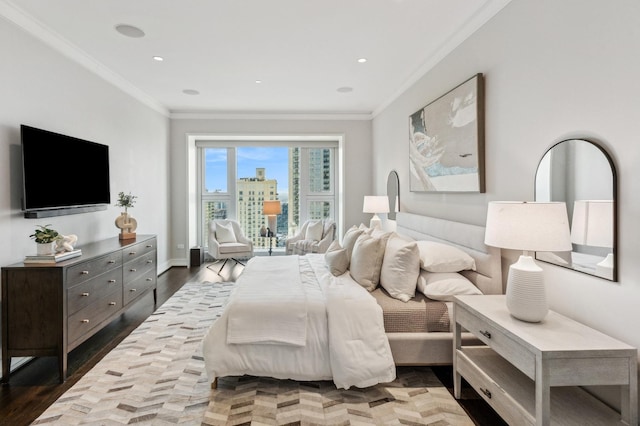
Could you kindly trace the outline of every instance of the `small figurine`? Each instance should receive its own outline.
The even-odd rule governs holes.
[[[65,235],[61,236],[61,238],[56,241],[56,252],[58,253],[67,251],[69,252],[74,250],[73,245],[77,242],[78,238],[75,234]]]

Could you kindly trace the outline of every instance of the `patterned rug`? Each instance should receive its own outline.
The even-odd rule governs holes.
[[[331,381],[299,382],[247,376],[219,378],[218,389],[212,390],[206,376],[201,349],[202,337],[221,312],[234,283],[187,283],[153,314],[32,423],[38,425],[111,425],[134,424],[161,425],[362,425],[366,424],[449,425],[474,425],[470,419],[429,368],[398,367],[398,379],[391,383],[362,389],[337,390]]]

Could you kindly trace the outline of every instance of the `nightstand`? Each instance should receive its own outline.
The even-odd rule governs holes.
[[[490,406],[510,424],[519,425],[584,424],[618,425],[622,417],[623,424],[638,425],[637,384],[637,349],[577,322],[552,311],[539,323],[523,322],[512,317],[507,310],[504,294],[483,296],[457,296],[454,305],[454,397],[460,398],[462,376]],[[579,388],[587,385],[619,385],[621,389],[622,415]],[[461,346],[461,333],[464,328],[483,342],[487,346]]]

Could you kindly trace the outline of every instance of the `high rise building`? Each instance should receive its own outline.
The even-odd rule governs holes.
[[[266,179],[266,168],[256,168],[256,176],[240,178],[237,180],[238,202],[238,220],[246,236],[253,241],[255,247],[268,247],[268,240],[264,238],[260,238],[260,230],[263,226],[267,227],[267,220],[263,213],[263,202],[266,200],[277,200],[277,180],[273,179]]]

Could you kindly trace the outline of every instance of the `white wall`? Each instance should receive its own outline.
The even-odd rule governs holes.
[[[533,200],[535,168],[545,152],[554,142],[571,137],[591,138],[603,144],[617,165],[619,190],[619,283],[614,283],[544,263],[551,308],[640,348],[640,334],[636,326],[640,323],[640,237],[640,144],[637,140],[640,133],[640,24],[640,3],[636,0],[617,0],[613,2],[598,0],[513,0],[510,4],[448,56],[373,120],[375,189],[385,191],[388,168],[396,168],[401,179],[401,210],[432,215],[484,225],[488,200]],[[486,194],[442,194],[410,193],[408,189],[408,136],[407,121],[410,114],[478,72],[485,75],[486,103]]]
[[[121,210],[114,206],[119,191],[131,192],[139,197],[135,206],[130,212],[138,221],[138,233],[157,234],[159,244],[158,259],[161,270],[168,264],[169,214],[169,168],[168,151],[169,119],[136,100],[4,19],[0,18],[0,51],[4,52],[0,71],[0,190],[0,230],[4,243],[0,245],[0,264],[5,265],[21,261],[25,255],[35,253],[35,243],[28,237],[38,224],[50,224],[61,233],[79,235],[78,244],[117,236],[119,231],[113,223]],[[24,219],[21,209],[20,123],[109,145],[110,153],[111,205],[104,211],[40,219]],[[74,185],[74,161],[90,161],[90,159],[70,160],[66,163],[51,166],[51,180],[42,185]],[[47,153],[41,155],[46,159]]]
[[[368,216],[362,213],[363,196],[369,194],[372,188],[371,169],[372,162],[371,145],[371,121],[367,119],[359,120],[303,120],[284,117],[279,119],[171,119],[171,149],[172,173],[171,188],[173,201],[171,206],[172,228],[174,238],[171,253],[173,258],[184,258],[186,263],[189,238],[187,234],[187,202],[188,198],[187,169],[187,134],[233,135],[343,135],[344,139],[345,183],[345,227],[370,220]],[[185,250],[176,248],[180,244],[185,244]]]

